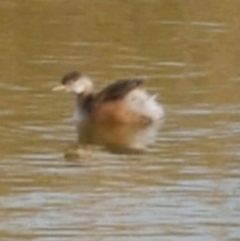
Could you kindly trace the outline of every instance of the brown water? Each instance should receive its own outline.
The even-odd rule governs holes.
[[[75,0],[36,0],[28,1],[0,0],[0,7],[0,163],[0,240],[42,240],[46,241],[75,240],[122,240],[138,241],[161,240],[209,240],[240,240],[240,67],[240,0],[192,0],[132,0],[128,1],[106,0],[99,1]],[[50,91],[64,73],[75,69],[82,70],[96,79],[96,86],[100,87],[119,77],[139,75],[146,76],[149,80],[146,85],[150,92],[158,93],[166,111],[166,118],[160,126],[144,129],[121,127],[96,127],[95,131],[86,128],[86,133],[79,137],[72,123],[73,96],[54,93]]]

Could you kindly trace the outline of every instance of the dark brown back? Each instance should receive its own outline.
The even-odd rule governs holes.
[[[122,79],[115,82],[111,84],[106,87],[101,91],[95,95],[93,102],[94,102],[94,105],[98,105],[100,103],[104,101],[110,101],[119,100],[125,97],[125,95],[136,88],[140,85],[141,85],[144,80],[139,78],[136,78],[132,79]]]
[[[135,89],[140,85],[141,85],[144,80],[145,79],[136,78],[132,78],[134,79],[121,79],[109,85],[99,92],[94,95],[84,96],[79,96],[79,102],[82,107],[88,111],[92,110],[104,102],[109,101],[113,101],[120,100],[125,97],[126,94]]]

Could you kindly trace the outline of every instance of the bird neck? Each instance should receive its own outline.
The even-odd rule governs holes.
[[[83,94],[84,93],[77,95],[77,107],[82,110],[85,111],[89,112],[90,110],[91,104],[93,100],[94,96],[94,94],[92,93],[85,93]]]

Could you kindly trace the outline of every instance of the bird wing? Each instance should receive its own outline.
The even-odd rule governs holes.
[[[95,106],[105,101],[113,101],[122,99],[127,94],[131,91],[133,90],[143,83],[144,79],[137,78],[133,78],[131,79],[121,79],[109,85],[102,90],[98,93],[95,96],[92,103]]]

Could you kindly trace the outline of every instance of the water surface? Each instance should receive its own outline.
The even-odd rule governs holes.
[[[240,163],[239,139],[240,129],[240,104],[239,41],[240,37],[239,0],[223,1],[212,0],[194,1],[166,0],[136,1],[71,1],[37,0],[21,2],[10,0],[0,2],[0,79],[0,147],[0,240],[110,240],[185,240],[240,240],[240,228]],[[147,76],[146,88],[151,92],[158,94],[166,112],[164,122],[156,128],[150,129],[125,128],[111,129],[103,127],[88,131],[82,140],[78,135],[72,121],[74,96],[52,93],[51,88],[56,85],[64,73],[75,69],[84,71],[94,78],[97,89],[115,79],[128,76]]]

